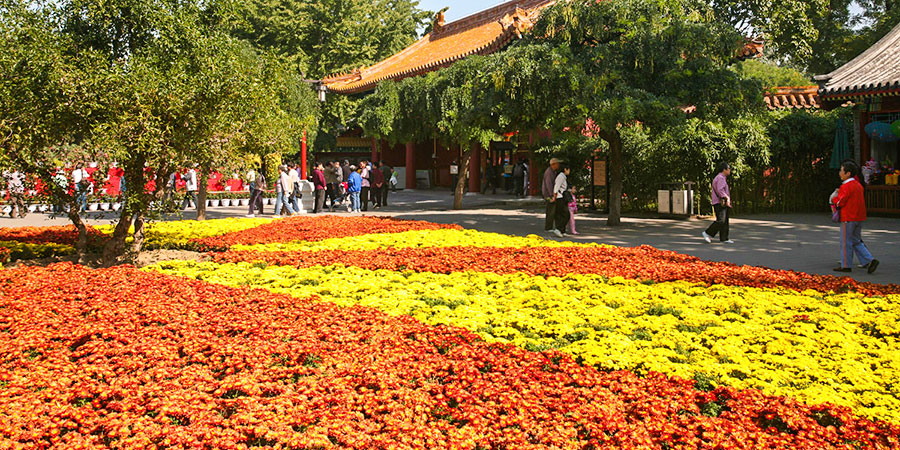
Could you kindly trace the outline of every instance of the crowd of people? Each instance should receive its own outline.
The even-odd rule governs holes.
[[[375,210],[387,205],[389,192],[396,189],[397,182],[393,168],[381,162],[360,161],[352,165],[349,160],[316,162],[308,179],[313,185],[313,214],[343,208],[352,213],[368,211],[370,203]],[[830,197],[834,220],[841,225],[841,263],[836,272],[851,272],[854,256],[859,267],[873,274],[880,264],[870,253],[862,238],[862,224],[867,219],[864,192],[864,179],[859,165],[850,159],[841,164],[839,173],[842,183]],[[543,176],[542,193],[545,203],[545,231],[560,238],[568,234],[576,235],[575,216],[578,210],[575,187],[569,184],[570,167],[560,159],[552,158]],[[730,218],[733,205],[728,180],[732,172],[731,164],[723,162],[718,167],[717,174],[711,184],[711,199],[716,219],[701,235],[709,244],[716,235],[723,244],[735,244],[730,237]],[[272,181],[276,195],[274,217],[294,215],[301,211],[301,168],[299,164],[292,163],[279,166],[277,179]],[[68,192],[75,197],[75,205],[81,213],[87,209],[87,196],[93,192],[95,180],[81,162],[69,173],[59,167],[51,182],[57,187],[46,191]],[[166,200],[171,201],[179,188],[183,187],[185,192],[180,209],[198,205],[198,176],[196,166],[171,174],[166,186]],[[17,170],[8,168],[2,174],[6,181],[6,191],[10,204],[9,217],[24,218],[28,212],[25,202],[27,175]],[[249,218],[264,214],[263,194],[271,188],[263,172],[252,169],[247,172],[244,182],[250,187]],[[508,186],[518,196],[525,196],[528,167],[521,159],[516,165],[504,164],[503,175],[511,180]],[[498,173],[490,161],[485,169],[481,192],[496,192]],[[125,192],[125,177],[119,174],[117,190],[119,195]],[[62,202],[54,198],[53,213],[63,213]]]
[[[370,203],[374,210],[388,205],[389,192],[396,189],[397,180],[393,168],[382,162],[371,163],[364,160],[352,165],[349,160],[316,162],[308,179],[313,185],[313,213],[318,213],[346,208],[347,212],[358,212],[368,211]],[[300,167],[296,164],[287,164],[279,167],[278,178],[274,183],[276,194],[275,216],[293,215],[299,212],[302,195],[300,183]],[[245,178],[250,188],[251,196],[248,218],[264,214],[262,194],[270,188],[264,174],[251,168]]]

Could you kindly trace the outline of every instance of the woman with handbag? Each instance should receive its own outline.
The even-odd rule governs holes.
[[[833,218],[841,223],[841,266],[834,269],[835,272],[851,273],[854,254],[858,260],[861,268],[865,268],[869,274],[874,273],[880,262],[872,256],[861,237],[862,224],[867,218],[863,186],[858,179],[860,171],[859,166],[853,161],[848,160],[843,162],[839,173],[842,183],[836,195],[832,194],[831,202],[835,212]]]

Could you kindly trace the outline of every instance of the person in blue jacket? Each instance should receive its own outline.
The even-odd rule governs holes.
[[[347,182],[348,184],[348,192],[350,196],[350,205],[348,209],[349,212],[360,212],[360,194],[362,187],[362,178],[357,170],[356,166],[350,166],[351,172]]]

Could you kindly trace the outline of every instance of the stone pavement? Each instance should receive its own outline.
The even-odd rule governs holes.
[[[834,276],[832,268],[839,265],[839,229],[826,214],[755,215],[731,219],[731,237],[737,242],[733,245],[708,244],[699,237],[710,221],[697,219],[681,220],[634,216],[624,218],[622,227],[606,227],[606,216],[586,212],[575,217],[580,235],[565,238],[580,242],[597,242],[623,246],[646,245],[696,256],[705,259]],[[452,197],[448,191],[402,191],[391,195],[388,207],[377,210],[370,209],[369,214],[459,224],[467,228],[516,235],[538,234],[548,238],[557,239],[543,232],[543,203],[538,199],[517,200],[508,195],[468,195],[464,201],[464,211],[452,211]],[[868,275],[861,268],[849,275],[858,280],[880,283],[900,283],[900,220],[893,218],[869,218],[864,227],[863,236],[873,255],[882,262],[876,274]],[[24,219],[0,218],[0,227],[57,225],[69,223],[65,218],[49,219],[46,214],[31,214]],[[241,217],[246,213],[245,208],[214,208],[208,211],[208,218]],[[89,217],[89,223],[108,223],[115,217],[93,213]],[[182,217],[172,216],[171,220],[194,217],[193,211],[186,211]],[[267,206],[266,211],[271,213],[273,206]],[[337,214],[349,214],[344,209]]]

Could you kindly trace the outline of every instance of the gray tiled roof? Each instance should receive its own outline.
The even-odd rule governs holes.
[[[900,91],[900,23],[892,31],[866,51],[848,63],[829,74],[816,76],[815,80],[820,84],[820,95],[834,97],[872,94],[884,91]]]

